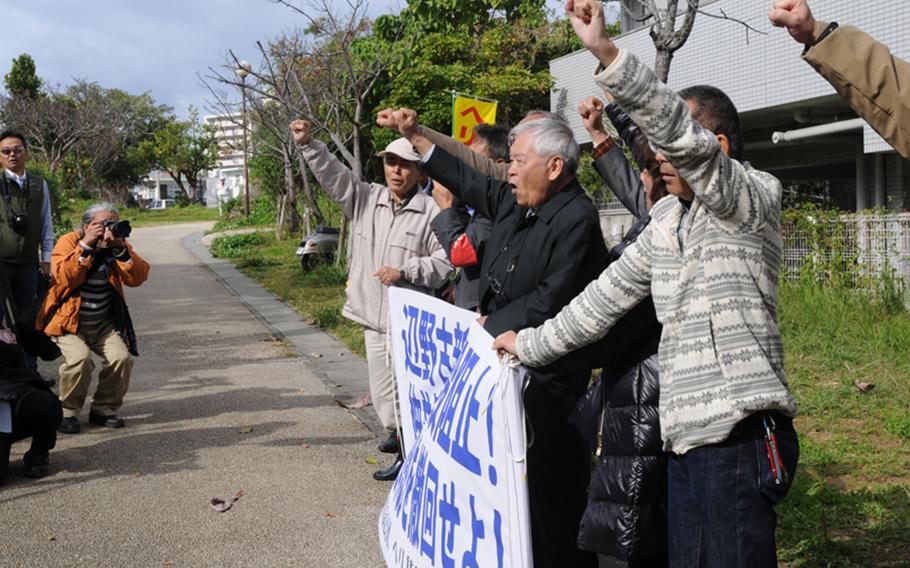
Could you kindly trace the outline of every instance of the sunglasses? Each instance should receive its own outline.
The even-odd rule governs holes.
[[[26,149],[21,145],[17,145],[19,146],[7,147],[0,149],[0,154],[7,156],[13,154],[19,155],[24,153]]]

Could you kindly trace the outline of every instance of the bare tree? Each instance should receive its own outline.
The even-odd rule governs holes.
[[[62,166],[65,158],[72,153],[75,147],[84,141],[99,138],[105,126],[98,119],[102,110],[90,100],[83,100],[84,89],[78,89],[78,82],[76,88],[70,87],[66,92],[58,89],[51,90],[36,98],[14,97],[4,100],[4,115],[9,125],[21,130],[28,138],[30,147],[36,152],[44,156],[51,174],[56,174]]]
[[[106,89],[95,83],[82,80],[77,80],[64,90],[56,89],[40,93],[33,97],[13,96],[2,101],[3,116],[8,125],[24,132],[34,153],[44,159],[52,177],[65,172],[61,179],[83,189],[95,189],[106,199],[122,202],[126,200],[129,186],[137,182],[143,171],[144,165],[132,151],[161,123],[171,107],[156,104],[149,94],[132,95],[117,89]]]
[[[306,176],[307,166],[287,133],[287,126],[292,118],[305,118],[313,124],[314,130],[359,178],[364,176],[364,153],[372,121],[370,102],[379,83],[404,50],[381,49],[370,43],[378,41],[371,33],[371,23],[366,14],[367,0],[347,0],[342,11],[331,0],[268,0],[273,3],[287,7],[306,21],[305,29],[287,33],[265,46],[257,43],[263,64],[246,79],[245,87],[251,95],[254,120],[272,133],[281,146],[266,149],[296,164],[295,178],[302,185],[308,208],[321,223],[322,214],[317,205],[315,192]],[[217,94],[216,84],[237,90],[244,84],[231,73],[239,62],[232,53],[228,65],[219,70],[214,70],[204,79],[223,110],[228,102],[226,94]]]
[[[657,0],[620,0],[620,5],[625,14],[633,20],[641,22],[651,22],[650,35],[656,50],[654,69],[657,76],[666,83],[674,54],[685,44],[693,28],[697,13],[713,18],[731,21],[744,26],[746,31],[746,42],[748,43],[750,31],[765,35],[767,34],[738,19],[729,17],[722,9],[718,14],[710,13],[700,9],[700,0],[665,0],[661,3]],[[683,16],[681,24],[677,27],[678,16]]]
[[[699,7],[700,0],[666,0],[666,8],[659,7],[656,0],[620,0],[621,7],[636,20],[643,22],[652,21],[650,33],[656,52],[654,67],[655,73],[663,82],[667,81],[670,66],[675,52],[683,46],[690,35]],[[685,15],[681,26],[677,29],[677,16],[681,14],[680,7]]]
[[[251,70],[246,80],[238,80],[232,71],[240,66],[240,61],[232,51],[228,55],[228,63],[219,70],[212,69],[210,75],[202,79],[211,93],[210,105],[213,111],[225,117],[236,126],[247,130],[254,142],[252,150],[256,155],[267,156],[281,163],[284,168],[284,187],[277,197],[279,210],[276,232],[280,237],[286,227],[292,234],[300,230],[300,215],[297,208],[297,191],[301,177],[306,181],[305,169],[298,171],[296,147],[286,125],[300,114],[294,109],[299,108],[299,96],[291,90],[288,75],[294,70],[289,66],[278,67],[272,52],[257,41],[257,46],[263,59],[263,64],[258,70]],[[218,89],[217,85],[226,86],[234,90],[246,89],[252,96],[248,97],[248,111],[246,123],[236,111],[238,105],[228,93]],[[315,216],[318,224],[324,223],[325,217],[319,206],[315,195],[307,186],[304,193],[306,203],[304,217],[308,225],[310,215]]]

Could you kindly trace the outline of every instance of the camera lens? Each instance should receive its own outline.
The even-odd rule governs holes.
[[[131,228],[129,221],[114,221],[109,219],[109,220],[104,221],[105,228],[109,229],[114,237],[121,238],[126,238],[130,236]]]
[[[28,215],[24,214],[17,214],[12,217],[9,222],[14,231],[21,235],[24,234],[28,227],[29,221]]]

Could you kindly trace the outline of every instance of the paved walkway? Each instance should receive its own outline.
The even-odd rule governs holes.
[[[132,242],[153,267],[149,283],[126,291],[138,332],[140,353],[122,414],[128,426],[118,431],[85,426],[81,435],[61,436],[51,456],[52,475],[42,480],[25,480],[20,473],[25,444],[14,445],[8,484],[0,489],[0,551],[0,566],[338,566],[369,567],[382,565],[375,524],[390,485],[374,482],[369,474],[389,459],[376,453],[375,416],[367,409],[356,416],[336,405],[335,397],[354,397],[365,375],[364,364],[253,285],[226,263],[211,259],[191,235],[203,232],[207,224],[136,229]],[[212,497],[228,498],[241,488],[246,493],[228,513],[215,513],[208,504]],[[303,354],[320,352],[323,358],[299,357],[287,343],[273,340],[277,329]],[[45,375],[56,376],[56,366],[41,364]],[[182,245],[185,239],[188,247],[211,265],[202,263]]]

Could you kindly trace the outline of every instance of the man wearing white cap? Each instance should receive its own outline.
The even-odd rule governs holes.
[[[339,205],[352,224],[352,242],[346,302],[342,312],[344,316],[364,326],[364,337],[368,363],[372,401],[381,422],[391,434],[382,447],[387,448],[394,442],[395,420],[394,381],[387,360],[388,305],[386,286],[399,286],[431,294],[447,282],[453,270],[429,223],[440,212],[432,198],[418,190],[419,171],[417,165],[421,157],[404,137],[394,141],[377,155],[383,158],[386,186],[363,181],[338,160],[323,143],[311,138],[309,121],[297,120],[289,124],[294,139],[318,182]],[[395,479],[401,464],[401,454],[390,468],[376,472],[373,477],[380,480]]]

